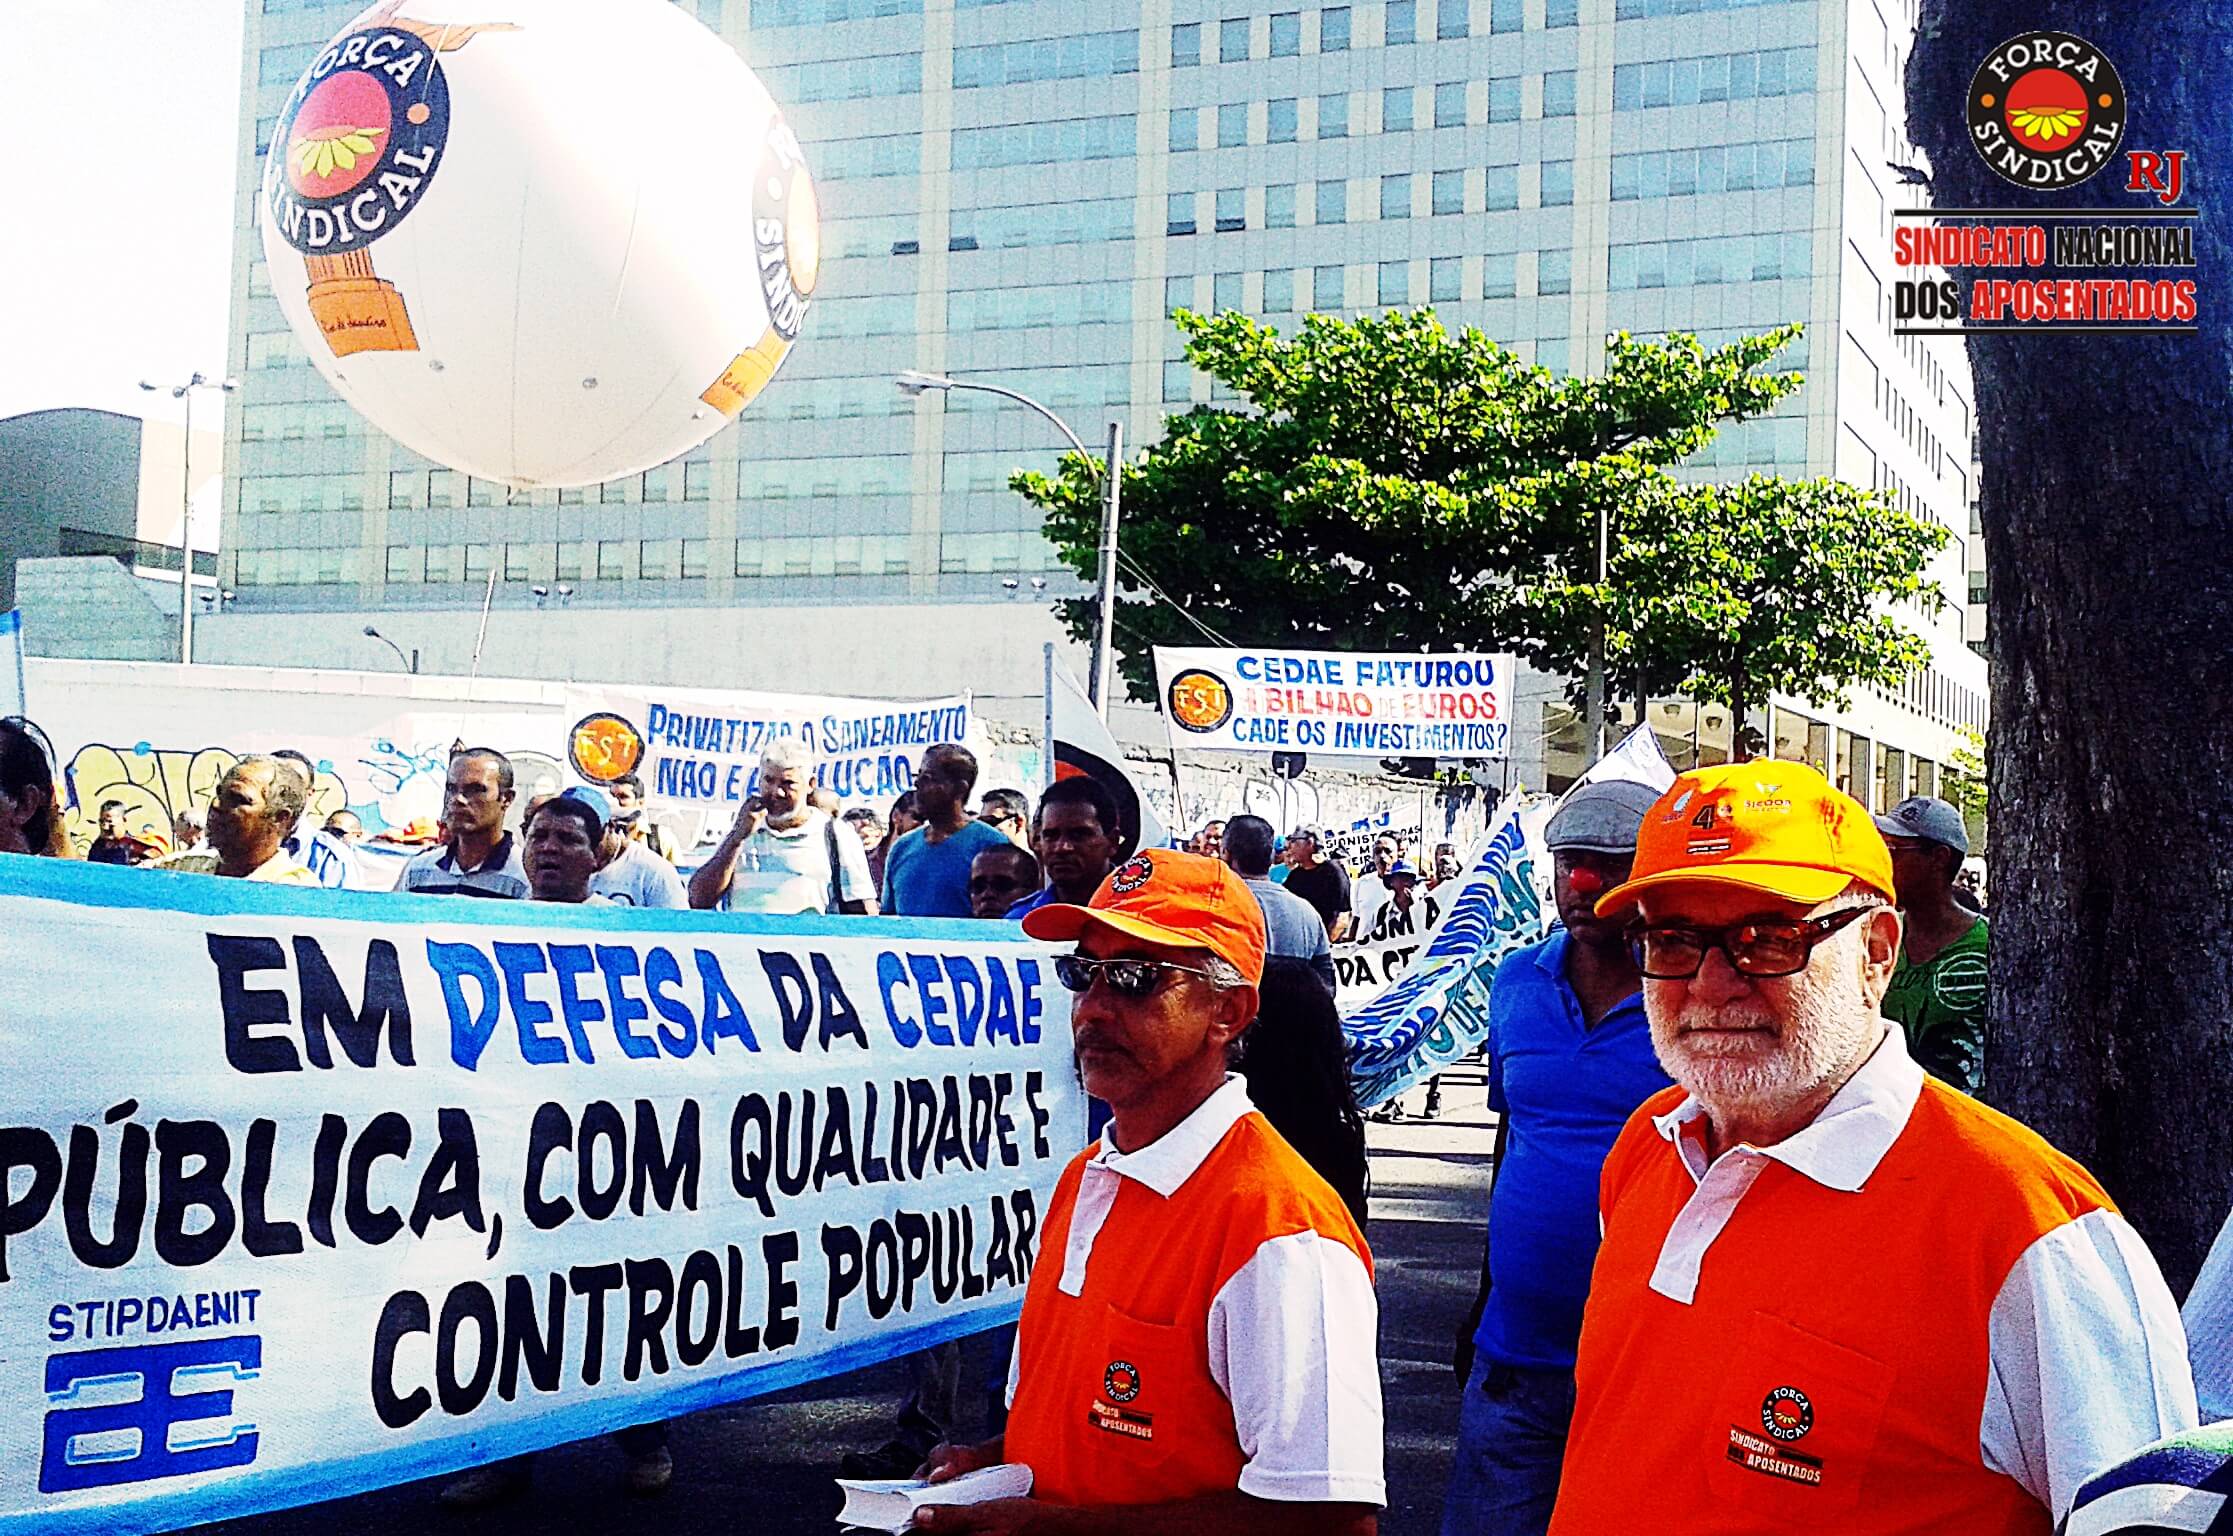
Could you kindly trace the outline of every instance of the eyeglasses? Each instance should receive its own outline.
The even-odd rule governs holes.
[[[1205,980],[1216,980],[1208,971],[1160,961],[1131,958],[1099,959],[1073,954],[1057,956],[1053,962],[1057,979],[1070,992],[1084,994],[1098,976],[1105,980],[1111,991],[1120,998],[1138,1000],[1150,996],[1162,986],[1165,972],[1195,976]]]
[[[1625,930],[1630,950],[1641,974],[1650,980],[1689,979],[1697,975],[1709,950],[1720,949],[1738,974],[1761,979],[1793,975],[1805,969],[1816,946],[1877,906],[1866,905],[1846,908],[1814,918],[1783,921],[1755,921],[1719,927],[1634,923]]]

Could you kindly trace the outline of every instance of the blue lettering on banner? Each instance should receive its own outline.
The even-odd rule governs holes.
[[[256,1459],[259,1437],[254,1423],[233,1421],[233,1386],[255,1381],[261,1369],[261,1336],[242,1336],[64,1352],[47,1357],[45,1372],[46,1412],[39,1489],[51,1493],[133,1483],[249,1464]],[[174,1441],[172,1426],[189,1423],[204,1426]]]

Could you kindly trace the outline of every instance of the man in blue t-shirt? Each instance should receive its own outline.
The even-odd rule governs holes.
[[[972,817],[965,807],[977,779],[978,765],[973,753],[958,744],[942,743],[927,749],[917,770],[914,790],[916,809],[924,824],[896,841],[886,859],[882,911],[888,915],[971,918],[969,875],[976,854],[989,847],[1014,846],[1001,831]]]
[[[1633,1110],[1672,1081],[1657,1062],[1641,998],[1641,980],[1620,927],[1595,916],[1596,898],[1628,877],[1642,820],[1657,793],[1641,783],[1613,781],[1585,785],[1569,796],[1545,828],[1554,866],[1554,897],[1563,927],[1499,965],[1489,998],[1490,1107],[1502,1117],[1502,1153],[1492,1188],[1483,1301],[1474,1333],[1442,1536],[1542,1536],[1549,1526],[1573,1406],[1575,1353],[1599,1235],[1598,1188],[1603,1161]]]

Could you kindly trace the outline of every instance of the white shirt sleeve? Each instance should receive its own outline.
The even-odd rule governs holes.
[[[833,827],[839,861],[838,880],[842,901],[874,901],[877,893],[867,860],[867,852],[858,833],[852,825],[839,819]]]
[[[1365,1265],[1351,1249],[1311,1230],[1266,1241],[1214,1297],[1208,1317],[1208,1357],[1212,1376],[1231,1404],[1239,1440],[1247,1461],[1239,1478],[1239,1491],[1264,1500],[1385,1505],[1382,1408],[1377,1353],[1377,1303]]]
[[[1990,1373],[1981,1427],[1983,1464],[2020,1482],[2058,1522],[2067,1513],[2083,1482],[2148,1443],[2196,1425],[2196,1401],[2179,1314],[2150,1252],[2134,1230],[2117,1214],[2098,1209],[2037,1239],[2014,1264],[1993,1304],[1989,1324]]]
[[[686,888],[676,867],[644,845],[637,845],[641,856],[639,862],[643,872],[642,892],[638,902],[639,907],[659,909],[687,909],[689,905]]]

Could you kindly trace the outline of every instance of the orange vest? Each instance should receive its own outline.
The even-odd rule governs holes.
[[[1005,1459],[1032,1467],[1034,1497],[1065,1505],[1100,1506],[1163,1502],[1236,1489],[1245,1460],[1230,1405],[1209,1370],[1208,1317],[1216,1295],[1266,1241],[1312,1230],[1353,1250],[1371,1273],[1366,1240],[1341,1201],[1256,1111],[1236,1121],[1194,1174],[1168,1199],[1126,1177],[1096,1238],[1078,1297],[1058,1289],[1084,1165],[1101,1150],[1098,1142],[1073,1160],[1061,1178],[1045,1219],[1019,1325],[1017,1389],[1005,1432]]]
[[[1766,1164],[1704,1256],[1694,1302],[1685,1306],[1648,1288],[1665,1237],[1697,1184],[1649,1119],[1682,1103],[1680,1088],[1654,1097],[1631,1120],[1604,1167],[1605,1225],[1579,1347],[1575,1409],[1551,1536],[1614,1536],[1649,1527],[1690,1536],[1893,1536],[2049,1536],[2050,1514],[2015,1480],[1984,1465],[1979,1436],[1989,1380],[1989,1311],[2011,1268],[2036,1239],[2091,1211],[2113,1207],[2093,1177],[2025,1127],[1928,1078],[1908,1122],[1860,1192],[1832,1191],[1779,1162]]]

